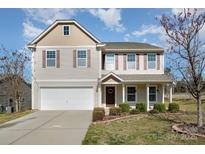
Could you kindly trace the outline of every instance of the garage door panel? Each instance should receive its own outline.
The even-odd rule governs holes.
[[[92,110],[94,105],[94,95],[93,88],[41,88],[41,110]]]

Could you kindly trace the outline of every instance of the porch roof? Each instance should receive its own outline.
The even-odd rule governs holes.
[[[125,74],[127,75],[123,74],[117,74],[118,78],[122,79],[122,82],[137,82],[142,83],[147,82],[145,83],[149,82],[147,83],[152,82],[160,82],[169,83],[173,82],[173,78],[171,76],[164,74]],[[108,75],[102,75],[102,78],[104,78]]]

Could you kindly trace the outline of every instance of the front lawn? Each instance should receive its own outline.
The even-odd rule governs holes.
[[[13,120],[20,117],[24,116],[33,112],[32,110],[28,110],[26,111],[20,112],[7,114],[7,113],[0,114],[0,124],[1,124],[8,121]]]
[[[105,124],[91,124],[87,133],[82,143],[85,144],[205,144],[205,139],[193,137],[181,134],[175,133],[177,132],[172,131],[171,127],[174,123],[189,122],[196,122],[196,116],[195,112],[196,104],[191,100],[175,100],[175,102],[179,104],[182,111],[179,113],[171,114],[167,113],[155,114],[139,114],[135,117],[131,117],[126,119],[116,121]],[[205,104],[203,104],[203,111],[205,111]],[[205,121],[205,115],[204,117],[204,123]]]

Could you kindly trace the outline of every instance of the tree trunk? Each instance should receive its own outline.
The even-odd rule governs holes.
[[[197,126],[198,128],[203,126],[203,120],[202,107],[201,101],[201,97],[200,95],[197,99]]]
[[[16,112],[19,112],[18,100],[17,99],[15,100]]]

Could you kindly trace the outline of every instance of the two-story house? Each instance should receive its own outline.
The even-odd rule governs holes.
[[[147,103],[148,111],[153,105],[153,103],[159,102],[164,103],[164,87],[168,85],[172,85],[172,79],[164,74],[164,50],[159,47],[144,43],[130,42],[102,42],[78,23],[76,20],[57,20],[29,44],[27,45],[32,51],[32,108],[42,110],[91,110],[95,107],[107,107],[114,106],[127,101],[130,105],[134,105],[139,102]],[[172,102],[172,86],[170,86],[170,102]]]

